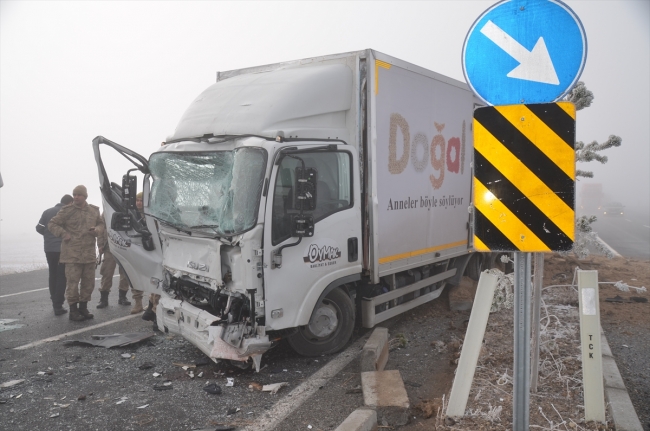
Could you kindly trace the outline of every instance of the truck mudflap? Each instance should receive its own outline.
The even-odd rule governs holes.
[[[247,362],[249,358],[253,360],[256,370],[259,371],[260,363],[262,354],[271,348],[272,344],[266,334],[255,334],[249,337],[242,336],[237,347],[223,340],[224,333],[232,334],[227,325],[224,332],[224,326],[215,323],[222,320],[208,312],[183,301],[167,298],[161,298],[156,311],[157,325],[162,330],[180,335],[198,348],[213,360],[219,359],[243,362]]]

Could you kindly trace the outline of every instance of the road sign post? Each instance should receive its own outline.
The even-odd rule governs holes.
[[[515,251],[515,321],[513,387],[513,430],[528,429],[530,385],[530,252],[569,251],[573,245],[575,230],[575,107],[570,102],[552,103],[562,99],[577,82],[586,62],[587,44],[584,29],[576,14],[560,0],[502,0],[485,11],[470,28],[463,47],[462,58],[463,71],[467,82],[477,96],[491,107],[476,109],[474,119],[474,248],[478,251]]]
[[[515,252],[514,257],[515,276],[514,327],[514,345],[513,390],[513,430],[529,430],[530,380],[530,293],[531,253]]]

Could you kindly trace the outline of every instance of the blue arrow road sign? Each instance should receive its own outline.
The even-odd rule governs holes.
[[[503,0],[485,11],[473,24],[465,40],[462,56],[463,68],[466,80],[476,95],[490,105],[496,105],[548,103],[560,100],[576,83],[584,67],[587,53],[587,42],[583,26],[576,14],[565,4],[558,0]]]

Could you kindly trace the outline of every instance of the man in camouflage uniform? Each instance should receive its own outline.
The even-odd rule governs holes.
[[[49,231],[56,236],[63,239],[61,249],[60,262],[65,264],[65,273],[67,280],[65,296],[70,308],[69,319],[75,321],[91,320],[94,316],[87,311],[87,304],[94,289],[94,278],[96,258],[95,248],[96,238],[105,229],[98,206],[91,205],[86,202],[88,196],[86,186],[80,185],[73,189],[73,204],[63,207],[57,215],[52,218],[48,224]]]
[[[117,265],[117,261],[111,252],[108,243],[108,238],[106,226],[104,223],[104,231],[98,237],[98,243],[99,253],[104,255],[100,271],[101,277],[101,286],[99,290],[101,295],[100,302],[97,306],[98,309],[104,308],[108,306],[108,298],[112,284],[112,279]],[[129,288],[129,281],[121,267],[119,267],[119,294],[118,305],[131,305],[126,296]],[[142,300],[143,296],[143,292],[132,288],[132,294],[135,304],[130,314],[136,314],[143,311]],[[103,215],[101,220],[104,221]]]

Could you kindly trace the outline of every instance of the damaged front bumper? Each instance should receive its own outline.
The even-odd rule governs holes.
[[[258,372],[262,355],[273,345],[263,327],[257,327],[249,330],[249,334],[238,324],[228,324],[219,318],[200,308],[194,306],[185,301],[162,297],[160,300],[156,311],[157,325],[163,331],[181,335],[213,360],[222,359],[245,362],[251,358]],[[224,341],[225,337],[229,342]]]

